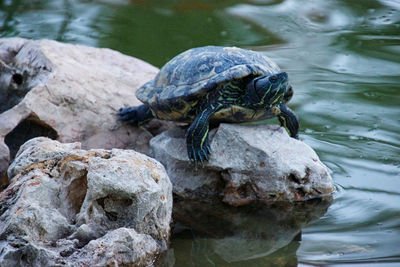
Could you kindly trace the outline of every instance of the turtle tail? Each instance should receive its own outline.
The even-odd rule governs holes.
[[[139,125],[149,121],[154,118],[154,117],[149,107],[145,105],[142,105],[138,106],[125,108],[121,108],[117,114],[121,120],[127,121],[127,122],[135,125]]]

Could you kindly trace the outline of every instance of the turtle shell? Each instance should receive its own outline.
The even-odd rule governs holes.
[[[239,80],[251,76],[257,76],[268,75],[280,72],[279,67],[267,57],[259,53],[235,47],[206,46],[188,50],[176,56],[164,65],[154,79],[145,84],[137,90],[136,95],[138,99],[149,106],[152,110],[155,116],[161,119],[183,121],[187,120],[191,110],[203,96],[218,87],[218,85],[234,80]]]

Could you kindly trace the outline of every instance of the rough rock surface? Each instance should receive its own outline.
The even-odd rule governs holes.
[[[201,199],[206,195],[218,196],[223,195],[223,201],[231,205],[237,206],[246,204],[255,200],[278,200],[291,201],[304,200],[329,194],[334,191],[334,185],[326,167],[322,164],[317,155],[309,146],[298,140],[289,137],[284,128],[274,125],[252,125],[222,124],[210,133],[210,142],[212,153],[209,161],[202,167],[200,166],[197,171],[189,161],[187,156],[184,130],[176,128],[166,131],[150,140],[153,156],[158,160],[163,163],[173,184],[173,190],[176,195],[188,199]]]
[[[158,125],[162,122],[152,122],[147,129],[142,127],[136,128],[127,125],[117,120],[116,113],[119,108],[142,104],[135,98],[135,90],[157,73],[158,69],[145,62],[109,49],[104,49],[68,44],[63,44],[55,41],[43,40],[34,41],[20,38],[5,38],[0,40],[0,179],[7,180],[4,176],[10,161],[23,143],[34,137],[45,136],[64,142],[81,142],[84,149],[97,148],[109,149],[114,148],[131,148],[144,153],[148,152],[148,142],[153,135],[149,131],[158,128],[153,125]]]
[[[8,172],[12,182],[0,195],[0,266],[142,266],[151,265],[159,253],[165,250],[169,237],[172,202],[172,186],[163,166],[155,160],[134,151],[114,149],[108,151],[100,149],[81,150],[79,143],[64,144],[40,136],[29,141],[22,146]]]

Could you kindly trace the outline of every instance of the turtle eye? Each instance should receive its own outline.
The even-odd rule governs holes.
[[[272,83],[276,83],[278,80],[279,79],[275,76],[271,76],[269,79],[270,82]]]

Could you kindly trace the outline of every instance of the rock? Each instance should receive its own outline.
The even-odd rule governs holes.
[[[135,96],[135,90],[144,83],[154,77],[158,69],[145,62],[109,49],[93,48],[79,45],[65,44],[48,40],[40,40],[36,41],[19,38],[5,38],[0,40],[0,180],[6,180],[4,176],[9,164],[22,144],[33,137],[44,136],[64,142],[81,142],[84,149],[97,148],[109,149],[114,148],[132,148],[139,152],[148,153],[149,146],[148,142],[153,136],[152,131],[157,132],[160,126],[165,128],[166,123],[158,121],[152,122],[147,129],[143,127],[132,127],[118,120],[116,114],[119,108],[141,104]]]
[[[148,264],[154,261],[160,253],[166,250],[169,238],[172,203],[172,186],[163,166],[153,159],[134,151],[117,149],[107,150],[98,149],[82,150],[79,143],[63,144],[47,138],[39,137],[29,141],[22,146],[8,172],[12,182],[0,195],[0,266],[56,266],[63,265],[72,266],[105,265],[124,266]]]
[[[83,249],[71,256],[71,262],[83,266],[144,266],[152,266],[157,257],[158,256],[153,254],[159,250],[158,246],[155,240],[146,234],[138,234],[134,229],[124,228],[120,228],[110,232],[98,239],[90,241]]]
[[[204,166],[197,169],[188,160],[185,141],[185,131],[177,128],[164,132],[150,140],[152,155],[164,165],[173,185],[173,191],[177,196],[187,199],[202,199],[207,196],[223,196],[223,201],[234,206],[244,205],[256,200],[291,201],[305,200],[331,194],[334,190],[333,182],[326,167],[321,162],[315,152],[306,144],[289,136],[283,128],[276,125],[252,125],[222,124],[217,128],[210,132],[210,143],[212,151],[210,159]]]

